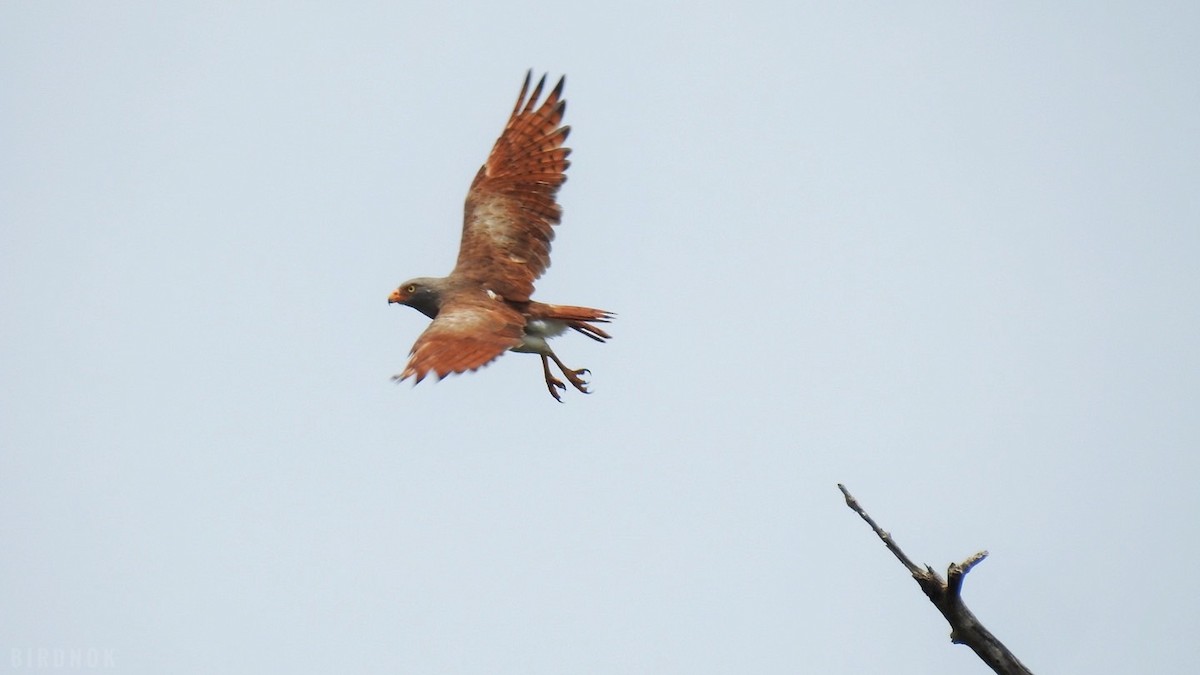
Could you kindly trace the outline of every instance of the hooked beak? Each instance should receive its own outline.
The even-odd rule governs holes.
[[[401,301],[400,293],[399,289],[395,289],[390,295],[388,301],[389,304],[396,303],[400,303]]]

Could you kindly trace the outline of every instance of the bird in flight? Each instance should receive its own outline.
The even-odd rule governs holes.
[[[530,93],[532,71],[528,72],[508,123],[472,183],[466,197],[463,230],[456,265],[447,277],[418,277],[405,282],[390,294],[389,303],[407,304],[433,320],[413,345],[405,370],[392,378],[400,382],[412,376],[417,384],[432,372],[439,379],[451,374],[477,370],[509,350],[540,355],[547,389],[559,402],[566,387],[551,371],[550,360],[575,389],[587,394],[586,369],[568,369],[547,342],[570,328],[601,343],[611,336],[595,324],[610,322],[613,313],[588,307],[546,304],[531,299],[535,282],[549,266],[553,226],[560,223],[562,211],[554,197],[566,179],[570,149],[562,147],[571,128],[561,125],[567,103],[562,98],[565,76],[539,105],[546,79],[544,75]]]

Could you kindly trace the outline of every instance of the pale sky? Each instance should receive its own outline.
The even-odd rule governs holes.
[[[0,536],[0,672],[31,672],[38,651],[107,654],[107,673],[886,673],[937,675],[987,672],[837,492],[842,481],[915,560],[941,570],[983,548],[992,553],[965,581],[967,604],[1035,673],[1200,672],[1200,581],[1191,571],[1200,512],[1200,198],[1200,5],[1183,3],[910,3],[904,9],[848,3],[166,3],[29,1],[0,4]],[[511,353],[480,372],[413,386],[390,382],[428,319],[385,298],[404,278],[448,273],[456,256],[463,199],[530,69],[566,76],[572,158],[552,265],[535,297],[617,311],[610,344],[565,335],[554,346],[568,365],[591,368],[594,394],[549,398],[536,357]]]

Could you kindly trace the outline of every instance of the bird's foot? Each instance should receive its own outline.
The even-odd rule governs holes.
[[[546,384],[549,392],[557,401],[562,402],[560,391],[565,391],[565,387],[564,383],[551,375],[547,372],[546,379]]]
[[[587,387],[588,383],[582,376],[591,374],[587,368],[574,370],[565,366],[558,357],[551,352],[549,355],[541,354],[545,379],[548,389],[553,397],[562,403],[561,392],[565,392],[566,388],[565,384],[551,373],[548,361],[552,359],[569,383],[576,389],[582,393],[589,394]]]
[[[585,375],[590,375],[590,371],[586,368],[582,369],[574,370],[563,368],[563,374],[572,385],[579,391],[585,394],[591,393],[587,388],[588,382],[582,377]]]

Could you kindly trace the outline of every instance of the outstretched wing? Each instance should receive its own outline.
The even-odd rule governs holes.
[[[451,275],[470,279],[512,301],[528,300],[533,291],[533,283],[550,265],[550,243],[553,237],[552,227],[561,221],[561,209],[554,199],[559,187],[565,182],[570,150],[562,146],[571,129],[560,125],[567,105],[561,98],[565,77],[560,80],[541,105],[537,105],[545,83],[544,75],[529,96],[531,70],[527,76],[508,123],[473,182],[466,198],[463,232],[457,264]]]
[[[525,320],[520,313],[498,298],[493,298],[481,289],[478,293],[459,293],[444,303],[437,316],[414,343],[407,366],[397,379],[403,380],[413,376],[418,383],[432,372],[440,379],[450,374],[475,370],[491,362],[507,350],[521,343]]]

